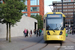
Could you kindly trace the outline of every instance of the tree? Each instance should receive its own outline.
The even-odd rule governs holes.
[[[22,3],[21,0],[3,0],[4,2],[4,4],[0,4],[0,10],[1,8],[0,13],[0,20],[1,18],[0,22],[2,23],[6,23],[7,27],[7,33],[6,40],[8,40],[8,28],[9,28],[9,42],[11,42],[11,25],[14,25],[15,23],[20,21],[22,15],[23,15],[21,11],[24,9],[26,8],[24,7],[26,7],[24,3],[26,1],[24,0],[23,1]],[[8,27],[8,26],[9,26],[9,27]]]
[[[43,20],[42,16],[37,14],[38,15],[34,16],[32,15],[31,17],[36,19],[38,22],[38,29],[43,29]]]

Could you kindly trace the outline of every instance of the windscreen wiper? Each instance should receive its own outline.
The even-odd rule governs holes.
[[[56,30],[52,29],[53,32],[56,32],[54,31]]]
[[[55,32],[55,30],[52,31]]]

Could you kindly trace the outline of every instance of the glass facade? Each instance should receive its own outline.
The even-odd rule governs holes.
[[[62,11],[67,11],[67,9],[66,9]]]
[[[61,7],[56,7],[59,8],[63,8]]]
[[[27,5],[27,0],[25,0],[24,4]]]
[[[68,8],[73,8],[73,6],[68,6]]]
[[[75,0],[63,0],[63,2],[73,2]]]
[[[30,10],[31,8],[31,12],[38,11],[39,11],[39,7],[31,7]]]
[[[30,5],[39,5],[39,0],[30,0]]]
[[[31,15],[36,16],[38,14],[39,16],[39,13],[31,13]]]
[[[63,8],[67,8],[67,6],[63,6]]]
[[[27,6],[26,9],[22,10],[22,12],[27,12]],[[25,0],[24,4],[27,5],[27,0]],[[20,1],[23,2],[23,0]]]
[[[68,5],[73,5],[73,3],[68,3]]]
[[[24,3],[23,0],[20,1],[22,2],[28,7],[24,9],[23,8],[22,13],[25,13],[23,14],[24,16],[27,12],[27,16],[30,17],[31,15],[35,15],[34,16],[38,14],[42,15],[43,17],[44,13],[44,2],[43,4],[44,0],[40,1],[42,0],[26,0]],[[42,5],[40,5],[41,2]],[[41,9],[41,10],[40,11],[40,9]],[[41,12],[41,13],[40,14],[40,12]]]
[[[68,11],[73,11],[73,9],[68,9]]]
[[[24,4],[27,5],[27,0],[25,0]],[[20,1],[23,2],[23,0]]]
[[[74,14],[72,13],[67,13],[70,14]]]
[[[63,13],[66,15],[67,15],[67,13]]]
[[[27,16],[27,13],[23,13],[23,16]]]

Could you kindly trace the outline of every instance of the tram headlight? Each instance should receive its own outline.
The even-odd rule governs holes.
[[[48,30],[47,34],[50,35],[49,31]]]
[[[62,35],[63,34],[62,30],[59,35]]]

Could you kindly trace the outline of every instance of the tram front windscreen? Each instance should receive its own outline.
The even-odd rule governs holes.
[[[46,20],[46,30],[63,30],[63,18],[61,17],[56,17],[58,18],[54,17],[47,17]]]

